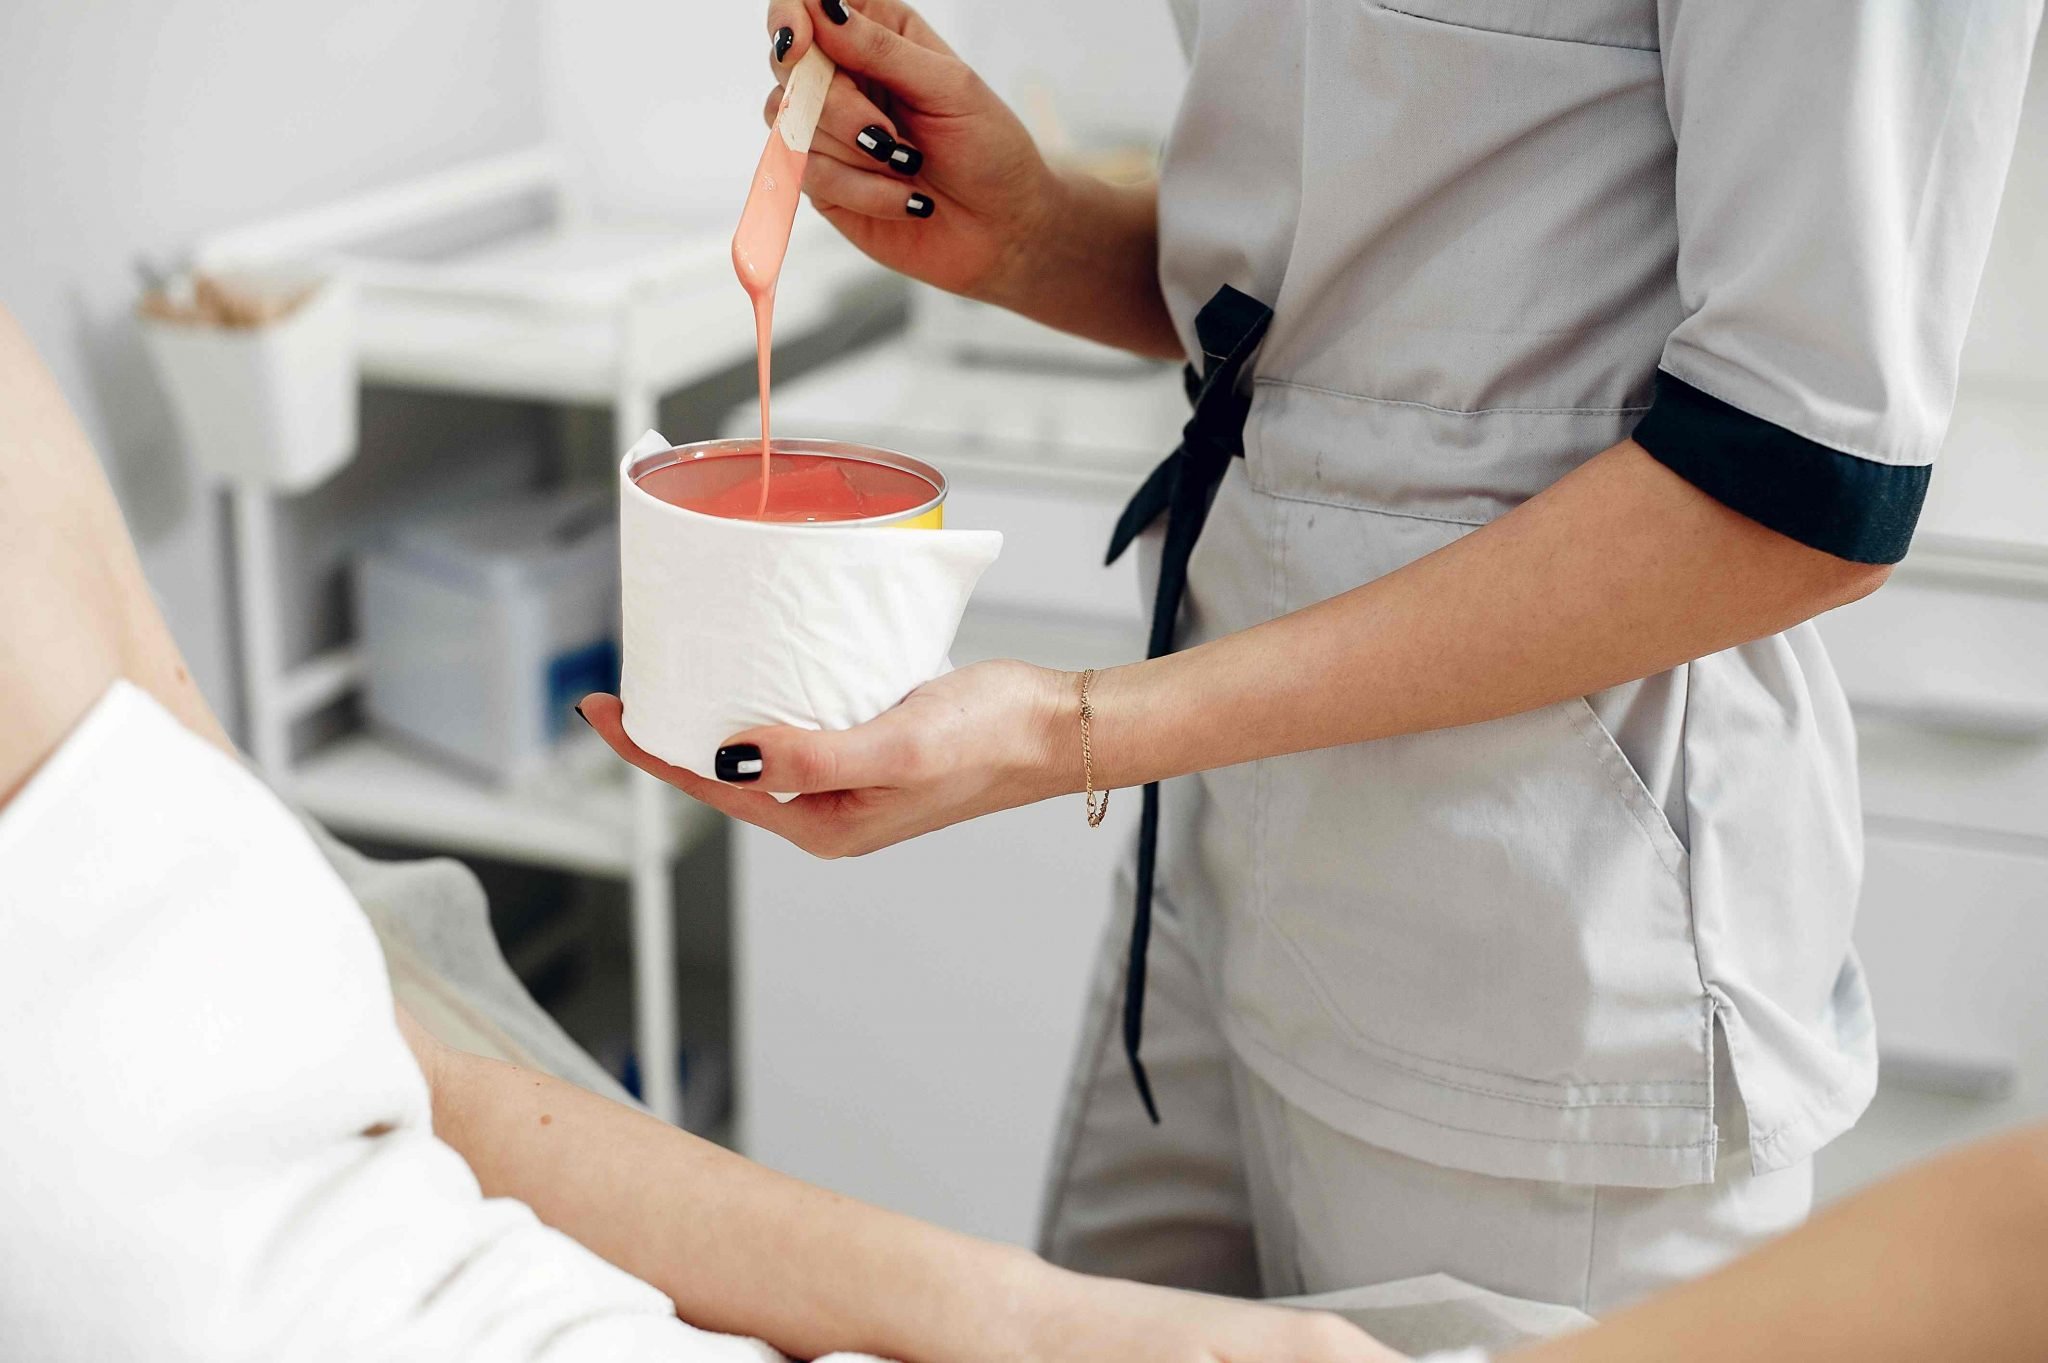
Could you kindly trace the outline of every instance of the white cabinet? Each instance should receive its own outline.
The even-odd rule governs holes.
[[[993,815],[855,861],[817,862],[754,828],[742,830],[735,846],[739,1146],[758,1160],[827,1187],[971,1233],[1014,1242],[1030,1241],[1093,954],[1110,907],[1110,876],[1130,826],[1127,816],[1090,831],[1077,798]]]
[[[1965,830],[1888,831],[1880,818],[1868,839],[1867,872],[1856,937],[1873,989],[1883,1067],[1878,1095],[1860,1124],[1821,1154],[1817,1165],[1822,1195],[1839,1193],[1923,1158],[1944,1146],[2048,1115],[2048,909],[2048,851],[1979,843]]]
[[[1031,1239],[1091,965],[1111,907],[1112,873],[1135,827],[1137,799],[1119,796],[1102,828],[1088,829],[1079,796],[984,818],[860,859],[823,863],[756,829],[739,828],[734,845],[738,1143],[751,1157],[816,1183],[971,1233],[1022,1243]],[[906,343],[857,358],[776,391],[778,429],[825,433],[909,452],[939,465],[952,481],[947,524],[1005,531],[1005,549],[976,594],[953,653],[955,663],[1009,655],[1070,670],[1142,657],[1143,624],[1133,563],[1104,569],[1101,557],[1123,500],[1174,441],[1184,405],[1176,375],[1164,370],[1040,374],[934,363]]]
[[[1822,1194],[1838,1193],[1973,1135],[2048,1115],[2048,523],[2048,459],[2041,458],[2039,432],[2048,428],[2048,406],[2024,390],[1990,383],[1965,394],[1922,533],[1911,555],[1879,593],[1822,619],[1821,629],[1857,715],[1868,851],[1856,941],[1871,981],[1883,1067],[1878,1096],[1860,1125],[1822,1153],[1818,1166]]]
[[[1881,1041],[1888,1061],[1897,1056],[1901,1079],[1928,1091],[1988,1100],[2023,1096],[2041,1104],[2044,1093],[2025,1094],[2017,1082],[2023,1071],[2036,1081],[2048,1075],[2048,997],[2041,970],[2048,961],[2048,854],[1971,845],[1964,838],[1877,833],[1869,839],[1860,928],[1862,957],[1879,993]]]

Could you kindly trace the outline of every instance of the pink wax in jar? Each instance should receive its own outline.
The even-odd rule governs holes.
[[[899,521],[934,504],[941,490],[932,480],[914,471],[871,459],[777,449],[770,452],[764,497],[760,457],[751,451],[709,453],[654,467],[634,479],[638,486],[661,501],[697,513],[733,519],[788,523],[820,523],[862,521]]]

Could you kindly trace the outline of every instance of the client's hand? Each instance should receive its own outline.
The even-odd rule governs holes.
[[[1079,789],[1081,772],[1073,676],[1015,661],[991,661],[964,667],[925,684],[876,720],[844,731],[824,732],[784,726],[761,728],[734,735],[719,751],[714,769],[727,779],[710,781],[664,762],[636,746],[622,729],[620,701],[610,694],[587,696],[579,708],[586,720],[628,761],[720,811],[775,832],[815,855],[831,858],[864,854],[953,823]],[[765,791],[800,794],[800,798],[781,804]]]

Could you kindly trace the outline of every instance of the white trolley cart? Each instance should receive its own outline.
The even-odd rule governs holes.
[[[305,366],[350,365],[361,380],[400,387],[610,408],[621,443],[652,425],[661,395],[743,361],[752,351],[751,323],[730,272],[727,230],[602,221],[578,200],[556,150],[542,147],[481,161],[323,208],[226,232],[198,245],[192,263],[203,271],[311,271],[328,280],[327,296],[305,306],[307,330],[329,327],[342,343],[301,340],[286,361],[244,367],[284,374],[284,387],[321,386]],[[355,455],[352,399],[312,450],[278,450],[270,464],[230,445],[293,444],[298,435],[244,439],[193,428],[201,410],[256,410],[278,404],[211,393],[181,402],[182,376],[158,354],[186,430],[199,464],[230,493],[244,713],[253,757],[271,783],[341,832],[618,878],[630,885],[637,1046],[648,1106],[667,1120],[681,1120],[671,880],[674,862],[716,825],[713,814],[619,764],[536,789],[496,790],[468,782],[369,734],[354,734],[304,754],[293,750],[291,725],[355,690],[363,676],[360,654],[346,646],[304,659],[286,658],[274,534],[278,499],[306,489]],[[791,270],[778,300],[777,336],[797,338],[862,307],[887,306],[889,281],[806,213],[796,240],[803,266]],[[304,432],[289,409],[277,425]]]

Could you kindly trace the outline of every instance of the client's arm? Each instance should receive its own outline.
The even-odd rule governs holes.
[[[1808,1224],[1697,1283],[1673,1289],[1582,1334],[1552,1340],[1511,1356],[1513,1363],[1915,1363],[1942,1358],[1994,1363],[2048,1358],[2048,1293],[2042,1292],[2048,1256],[2048,1127],[2035,1127],[1972,1146],[1922,1165],[1821,1212]]]
[[[944,1230],[801,1183],[655,1120],[560,1081],[446,1048],[412,1024],[406,1029],[431,1078],[436,1133],[463,1152],[488,1194],[518,1196],[547,1221],[671,1296],[682,1318],[702,1327],[760,1336],[798,1358],[841,1349],[912,1361],[947,1359],[1060,1363],[1237,1360],[1247,1363],[1395,1359],[1342,1320],[1066,1273],[1025,1252]]]
[[[869,1349],[919,1363],[942,1359],[1205,1363],[1334,1363],[1392,1358],[1343,1321],[1067,1275],[1022,1252],[973,1240],[812,1189],[570,1085],[440,1047],[400,1014],[431,1086],[435,1131],[467,1161],[488,1193],[516,1198],[593,1250],[668,1293],[692,1324],[760,1336],[806,1357],[832,1349]],[[120,514],[84,434],[13,320],[0,310],[0,801],[3,808],[117,677],[146,689],[187,727],[232,752],[232,746],[191,681],[149,592]]]

